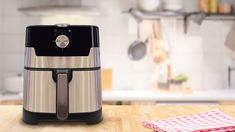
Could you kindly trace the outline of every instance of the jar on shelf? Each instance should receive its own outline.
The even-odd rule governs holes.
[[[198,10],[202,12],[208,13],[209,9],[209,0],[198,0]]]
[[[218,13],[218,0],[209,0],[209,13]]]
[[[228,0],[230,1],[226,0],[220,0],[218,10],[219,13],[232,13],[232,5],[233,7],[232,3],[233,1]]]

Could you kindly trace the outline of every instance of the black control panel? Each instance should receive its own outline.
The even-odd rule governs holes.
[[[69,25],[50,25],[52,26],[46,25],[36,25],[34,26],[30,26],[26,28],[26,47],[34,47],[37,56],[88,56],[91,47],[99,47],[99,30],[97,26]]]

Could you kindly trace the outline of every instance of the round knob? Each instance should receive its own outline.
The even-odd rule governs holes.
[[[55,42],[58,47],[62,48],[66,48],[68,46],[69,42],[69,38],[65,35],[60,35],[56,38]]]

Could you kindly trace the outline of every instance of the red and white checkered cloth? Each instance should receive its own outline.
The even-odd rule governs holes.
[[[165,120],[145,121],[143,122],[143,126],[147,128],[153,129],[154,131],[161,132],[235,132],[235,118],[232,117],[226,114],[219,110],[214,110],[206,112],[197,114],[186,116],[177,117],[165,119]]]

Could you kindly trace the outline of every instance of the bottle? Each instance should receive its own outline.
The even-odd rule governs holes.
[[[232,1],[225,0],[221,0],[219,1],[218,12],[221,13],[232,13]]]
[[[198,7],[199,11],[203,12],[208,13],[209,9],[209,0],[198,0]]]
[[[231,13],[232,11],[232,5],[227,3],[223,3],[225,4],[220,4],[218,8],[218,12],[221,13]]]
[[[218,9],[218,0],[209,0],[209,13],[217,13]]]

